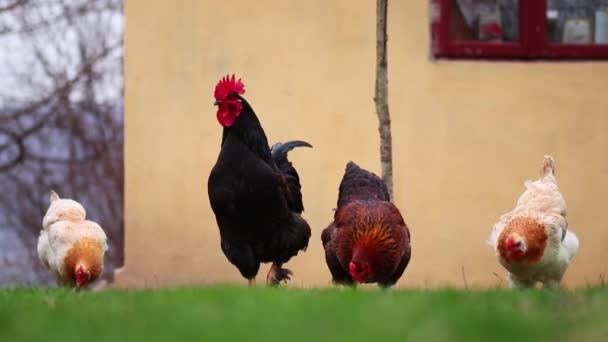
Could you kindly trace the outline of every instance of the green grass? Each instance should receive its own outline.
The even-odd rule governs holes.
[[[93,293],[77,292],[57,289],[0,289],[0,341],[218,341],[356,341],[489,341],[608,341],[608,288],[578,290],[574,292],[530,290],[526,291],[404,290],[393,291],[338,289],[310,290],[263,288],[213,287],[188,289],[132,291],[110,290]]]

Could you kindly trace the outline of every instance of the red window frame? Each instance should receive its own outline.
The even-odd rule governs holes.
[[[452,5],[452,0],[431,0],[431,19],[432,53],[435,58],[498,59],[540,59],[573,60],[580,59],[591,60],[608,59],[608,44],[570,44],[554,43],[547,40],[546,35],[547,24],[546,15],[547,2],[542,0],[519,0],[519,42],[486,42],[451,39],[450,34],[450,13]]]

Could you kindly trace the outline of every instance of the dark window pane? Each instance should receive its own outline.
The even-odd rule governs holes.
[[[608,0],[548,0],[547,5],[547,38],[550,42],[572,44],[608,44]]]
[[[506,42],[519,40],[519,0],[451,0],[450,23],[450,38],[458,40],[467,40],[497,42]]]

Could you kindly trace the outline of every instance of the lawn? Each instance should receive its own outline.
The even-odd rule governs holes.
[[[333,289],[311,290],[272,288],[211,287],[186,289],[134,291],[112,290],[90,293],[53,289],[0,289],[0,341],[215,341],[219,340],[236,341],[371,341],[509,341],[608,341],[608,288],[581,289],[574,292],[529,290],[525,291],[494,290],[488,291],[444,290],[373,290]]]

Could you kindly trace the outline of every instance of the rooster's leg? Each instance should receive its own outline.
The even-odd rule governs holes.
[[[267,285],[278,285],[282,281],[286,282],[291,279],[291,277],[293,274],[289,269],[281,268],[281,264],[277,263],[273,263],[267,275]]]
[[[255,278],[250,278],[252,279],[248,279],[248,283],[249,287],[254,287],[255,285]]]

